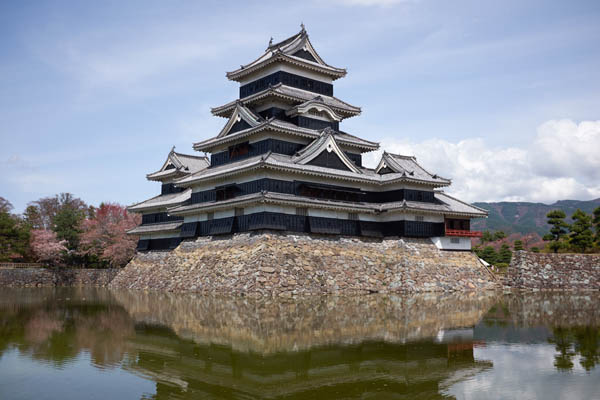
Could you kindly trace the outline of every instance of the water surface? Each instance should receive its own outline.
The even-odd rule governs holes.
[[[600,399],[600,294],[596,292],[568,293],[536,293],[527,295],[465,294],[398,296],[317,296],[282,300],[90,289],[2,289],[0,293],[0,399],[300,399],[358,398],[363,399],[487,399],[491,398],[522,399]]]

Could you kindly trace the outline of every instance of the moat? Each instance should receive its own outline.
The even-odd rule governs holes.
[[[84,288],[4,288],[0,294],[0,399],[47,399],[112,398],[163,399],[404,398],[482,399],[487,398],[576,398],[597,399],[600,372],[600,292],[543,292],[524,294],[502,294],[490,291],[446,294],[335,296],[301,296],[290,299],[214,296]]]

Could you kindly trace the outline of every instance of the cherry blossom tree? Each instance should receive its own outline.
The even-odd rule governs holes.
[[[56,233],[54,231],[42,229],[31,230],[30,247],[36,259],[41,262],[45,262],[54,265],[60,263],[67,251],[66,242],[65,240],[58,240]]]
[[[137,237],[128,235],[126,232],[139,224],[141,217],[136,214],[131,214],[127,212],[126,208],[118,204],[112,203],[103,203],[96,211],[94,218],[84,220],[81,227],[82,232],[79,250],[81,254],[97,256],[100,259],[107,262],[114,267],[124,266],[134,256],[137,242]]]

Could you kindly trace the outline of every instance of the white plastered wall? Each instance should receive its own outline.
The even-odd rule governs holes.
[[[438,249],[445,250],[462,250],[464,251],[471,250],[471,239],[467,237],[458,237],[446,236],[444,237],[432,237],[431,239]]]

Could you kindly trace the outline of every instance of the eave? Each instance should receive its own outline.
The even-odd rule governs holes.
[[[179,232],[180,229],[184,221],[179,221],[177,222],[160,223],[154,224],[140,225],[126,232],[129,235],[139,235],[152,233],[171,232]]]
[[[199,203],[169,208],[169,215],[184,216],[226,210],[238,207],[246,207],[258,204],[267,204],[294,207],[303,207],[334,211],[354,212],[359,213],[377,215],[384,213],[437,215],[466,217],[471,218],[480,218],[485,216],[480,214],[448,210],[427,208],[430,204],[424,203],[422,207],[408,205],[406,201],[399,203],[372,203],[350,202],[320,199],[264,191],[222,201]]]
[[[211,174],[212,171],[198,175],[189,176],[180,181],[176,182],[177,186],[184,187],[190,187],[201,182],[206,182],[222,180],[233,176],[251,173],[257,170],[261,169],[292,173],[351,182],[363,183],[375,186],[383,186],[398,183],[416,184],[432,188],[437,188],[447,186],[447,185],[434,182],[409,178],[405,176],[399,176],[391,178],[387,178],[383,176],[374,177],[370,179],[363,174],[341,174],[339,170],[327,168],[326,171],[319,171],[314,168],[321,168],[304,165],[286,164],[269,159],[270,153],[265,157],[264,155],[242,166],[225,169]]]
[[[212,108],[211,113],[216,116],[226,118],[230,117],[238,102],[242,102],[245,105],[249,105],[269,97],[273,97],[286,100],[296,105],[302,104],[312,100],[316,97],[322,97],[326,103],[328,98],[335,100],[344,106],[343,107],[327,104],[331,109],[345,118],[360,115],[361,111],[360,107],[353,106],[333,96],[318,95],[314,93],[301,89],[290,87],[279,83],[269,88],[241,99],[230,102],[224,105]],[[296,96],[290,93],[296,91],[304,96]],[[289,93],[282,93],[285,91]]]
[[[330,77],[334,80],[344,77],[347,73],[346,69],[333,67],[319,64],[294,56],[285,54],[280,51],[275,51],[269,50],[273,53],[270,57],[251,66],[255,61],[234,71],[225,73],[228,80],[239,81],[246,76],[260,70],[273,63],[282,62],[326,75]]]
[[[273,192],[263,192],[242,196],[227,200],[218,202],[200,203],[177,207],[169,209],[169,214],[179,216],[192,215],[200,213],[210,212],[242,206],[247,206],[255,204],[268,204],[281,205],[293,207],[310,207],[337,211],[356,212],[376,214],[377,210],[368,205],[356,203],[342,202],[300,197]]]
[[[268,130],[284,133],[304,138],[313,139],[317,139],[320,135],[320,131],[304,128],[294,128],[278,124],[276,119],[271,119],[261,123],[254,127],[221,137],[217,137],[193,144],[193,149],[197,151],[211,152],[216,147]],[[356,148],[361,150],[368,151],[378,150],[379,143],[364,141],[364,144],[353,142],[355,141],[346,140],[340,137],[336,137],[336,140],[342,145]]]

